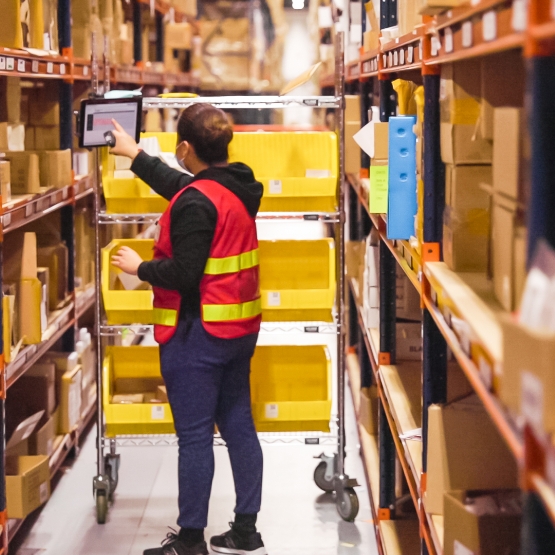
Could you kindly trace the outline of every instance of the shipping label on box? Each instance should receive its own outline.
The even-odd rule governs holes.
[[[374,213],[383,214],[387,213],[388,205],[388,194],[389,168],[386,162],[382,165],[373,160],[370,167],[370,181],[369,204],[369,209],[370,213]]]

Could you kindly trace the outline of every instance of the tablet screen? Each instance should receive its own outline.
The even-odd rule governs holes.
[[[137,140],[139,134],[141,111],[141,102],[135,99],[126,101],[103,101],[99,102],[89,101],[85,101],[81,116],[81,142],[83,147],[105,146],[104,132],[111,131],[114,129],[112,121],[114,119],[123,127],[126,132]]]

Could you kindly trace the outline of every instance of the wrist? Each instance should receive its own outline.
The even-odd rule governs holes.
[[[128,156],[133,162],[135,159],[141,151],[141,150],[143,150],[138,147],[137,147],[133,149],[128,153]]]

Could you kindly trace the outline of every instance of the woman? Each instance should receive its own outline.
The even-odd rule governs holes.
[[[133,249],[122,247],[113,258],[113,265],[153,285],[155,313],[155,336],[160,345],[161,368],[174,418],[179,444],[179,533],[168,535],[161,548],[145,550],[144,555],[204,555],[208,553],[204,537],[214,468],[213,435],[215,423],[228,447],[236,490],[235,520],[227,533],[211,538],[211,549],[217,553],[265,555],[266,550],[255,525],[260,506],[262,479],[262,453],[252,418],[249,380],[250,364],[257,340],[261,318],[258,265],[258,248],[255,220],[263,190],[250,168],[240,163],[228,164],[228,146],[234,133],[225,113],[208,104],[194,104],[182,112],[178,122],[176,158],[195,177],[189,177],[141,151],[133,139],[114,121],[116,144],[111,153],[133,159],[131,170],[171,203],[160,219],[153,261],[144,262]]]

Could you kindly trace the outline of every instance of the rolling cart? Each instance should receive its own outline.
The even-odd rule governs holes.
[[[314,475],[315,484],[325,492],[334,492],[339,515],[346,521],[353,521],[358,512],[359,504],[354,487],[358,485],[356,481],[345,474],[345,348],[344,285],[345,248],[344,241],[345,205],[344,146],[344,66],[343,33],[337,35],[335,95],[303,97],[293,96],[236,96],[201,98],[143,98],[143,109],[182,109],[194,103],[206,102],[223,109],[281,109],[291,106],[336,110],[336,135],[332,134],[334,147],[329,156],[335,165],[337,181],[334,185],[334,209],[327,211],[322,210],[286,212],[263,211],[259,213],[258,220],[320,221],[333,224],[335,229],[334,260],[330,267],[335,273],[335,299],[331,298],[331,305],[335,304],[335,311],[330,313],[329,321],[291,321],[263,322],[261,331],[267,333],[279,332],[330,333],[337,337],[337,387],[336,392],[337,414],[332,416],[332,423],[319,431],[281,431],[258,431],[261,443],[282,444],[294,443],[310,445],[337,446],[337,454],[321,454]],[[102,271],[102,259],[109,261],[109,246],[101,249],[99,234],[100,226],[108,224],[154,224],[159,217],[159,213],[117,213],[112,210],[102,209],[100,164],[97,163],[97,175],[94,199],[95,212],[96,288],[96,314],[98,390],[97,441],[97,473],[93,481],[98,523],[105,523],[110,504],[117,487],[120,462],[117,446],[162,445],[176,445],[178,440],[172,432],[171,412],[162,405],[145,406],[150,416],[156,420],[151,427],[145,425],[138,434],[133,426],[126,426],[124,415],[116,428],[110,428],[109,415],[104,411],[109,398],[110,365],[119,357],[125,367],[125,349],[154,349],[147,347],[103,347],[103,343],[129,334],[142,335],[150,331],[149,321],[140,314],[141,296],[136,296],[137,308],[132,319],[135,324],[131,326],[124,316],[118,317],[117,306],[110,314],[105,295],[108,279]],[[217,433],[214,438],[215,445],[225,445],[222,439]],[[132,408],[138,416],[142,405]],[[139,190],[133,198],[141,199]],[[109,180],[103,185],[106,193]],[[328,415],[332,412],[330,398]],[[150,433],[154,428],[162,433]],[[149,295],[147,291],[134,292]]]

